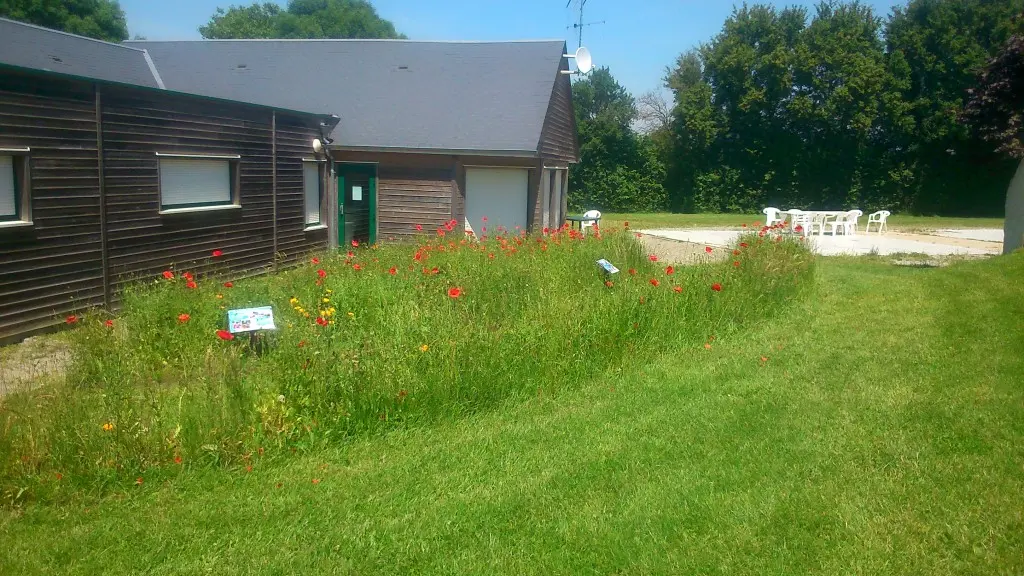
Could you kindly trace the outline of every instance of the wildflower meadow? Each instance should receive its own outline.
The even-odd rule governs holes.
[[[261,459],[280,457],[359,435],[474,413],[513,399],[569,392],[607,369],[633,367],[668,349],[712,349],[717,338],[777,314],[810,283],[814,261],[805,247],[768,229],[745,236],[726,260],[683,266],[662,263],[644,251],[628,225],[580,233],[565,227],[535,235],[499,229],[491,238],[457,237],[454,222],[432,234],[421,234],[416,242],[352,246],[307,257],[303,265],[278,273],[237,280],[217,270],[218,250],[202,265],[205,275],[174,266],[125,290],[117,315],[98,311],[68,318],[74,361],[64,381],[41,390],[13,393],[0,411],[0,501],[9,505],[30,500],[59,500],[71,494],[144,484],[196,467],[249,467]],[[278,329],[249,335],[228,332],[226,310],[270,305]],[[621,270],[609,275],[595,264],[604,257]]]

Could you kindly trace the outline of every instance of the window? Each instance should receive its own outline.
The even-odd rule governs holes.
[[[304,209],[305,217],[304,222],[306,227],[313,227],[322,225],[323,174],[322,162],[303,160],[304,195]]]
[[[30,210],[28,162],[27,149],[6,149],[0,148],[0,225],[12,225],[31,222]]]
[[[238,207],[238,156],[189,156],[165,154],[159,154],[159,167],[160,205],[162,212],[202,210]]]

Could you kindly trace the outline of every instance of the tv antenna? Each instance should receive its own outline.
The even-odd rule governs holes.
[[[584,22],[583,19],[584,10],[587,0],[568,0],[565,8],[569,8],[575,1],[578,6],[578,20],[570,26],[567,26],[566,29],[572,28],[576,30],[578,35],[578,41],[577,46],[582,46],[582,39],[583,29],[593,25],[606,23],[604,20],[600,21]]]

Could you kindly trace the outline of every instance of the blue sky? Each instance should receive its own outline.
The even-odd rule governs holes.
[[[591,51],[596,65],[608,66],[615,77],[635,95],[658,88],[666,65],[671,64],[679,53],[710,38],[719,31],[732,9],[733,2],[718,0],[587,0],[584,16],[586,22],[605,22],[584,29],[583,42]],[[576,44],[576,33],[566,27],[576,20],[575,5],[567,10],[565,0],[372,0],[380,14],[395,23],[397,29],[415,40],[465,40],[566,39],[572,52]],[[121,0],[132,36],[140,34],[151,40],[199,39],[198,26],[205,24],[218,6],[249,4],[252,0]],[[892,6],[903,4],[905,0],[869,0],[876,11],[888,15]],[[812,7],[814,0],[792,0],[772,3],[779,5],[798,4]]]

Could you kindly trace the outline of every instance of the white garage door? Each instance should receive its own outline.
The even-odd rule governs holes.
[[[527,203],[529,170],[517,168],[466,168],[466,229],[471,230],[478,236],[494,234],[498,226],[503,226],[514,233],[517,225],[523,229],[527,228]]]

